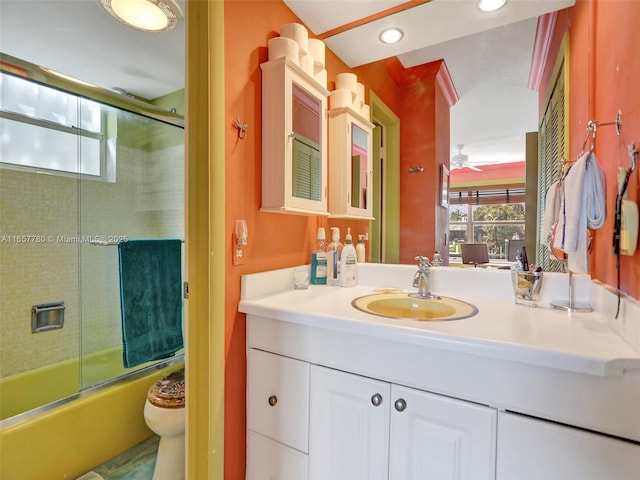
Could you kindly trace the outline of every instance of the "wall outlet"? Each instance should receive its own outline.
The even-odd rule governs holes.
[[[245,264],[245,245],[239,245],[238,239],[234,233],[232,244],[232,263],[234,266],[241,265]]]
[[[245,262],[245,248],[248,243],[248,230],[246,220],[242,219],[235,221],[232,245],[232,265],[243,265]]]

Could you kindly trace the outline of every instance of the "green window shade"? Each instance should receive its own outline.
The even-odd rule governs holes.
[[[547,104],[540,126],[538,175],[538,226],[537,231],[539,236],[541,231],[546,201],[546,193],[552,183],[558,180],[559,176],[560,162],[566,157],[567,147],[565,141],[566,136],[565,123],[565,73],[563,64],[560,69],[556,78],[552,93]],[[546,271],[560,271],[562,267],[561,262],[557,261],[543,244],[546,240],[538,237],[537,248],[537,263]]]
[[[292,193],[294,197],[317,201],[321,201],[321,165],[320,152],[318,146],[298,135],[297,135],[293,142],[293,158]]]

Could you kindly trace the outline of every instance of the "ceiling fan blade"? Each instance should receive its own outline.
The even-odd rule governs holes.
[[[468,165],[466,166],[472,170],[480,172],[484,171],[483,170],[479,168],[472,165]]]
[[[504,163],[497,160],[483,160],[476,163],[472,161],[467,163],[468,165],[472,165],[471,164],[480,166],[485,165],[490,165],[495,164]]]

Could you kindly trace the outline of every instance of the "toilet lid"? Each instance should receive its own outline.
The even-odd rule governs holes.
[[[156,406],[164,408],[182,408],[185,404],[185,396],[184,389],[185,385],[184,372],[184,367],[164,377],[153,385],[152,385],[147,394],[147,398],[150,403]]]

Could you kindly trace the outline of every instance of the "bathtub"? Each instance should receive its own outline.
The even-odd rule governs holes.
[[[49,404],[63,398],[76,394],[80,391],[80,375],[84,380],[84,385],[91,386],[103,383],[131,373],[154,364],[156,362],[151,362],[132,368],[124,368],[122,364],[122,350],[121,345],[84,356],[82,360],[82,373],[80,373],[80,363],[77,357],[72,359],[13,375],[0,379],[0,420]]]
[[[126,375],[113,384],[106,384],[78,393],[79,381],[79,368],[77,359],[56,364],[9,377],[0,381],[1,402],[3,415],[38,407],[53,400],[72,395],[71,399],[53,407],[27,414],[7,422],[0,430],[0,478],[9,480],[74,479],[87,471],[153,435],[144,422],[143,411],[147,389],[162,376],[185,365],[180,355],[172,360],[170,365],[162,368],[152,366],[134,374]],[[83,374],[94,383],[125,374],[130,370],[122,367],[120,347],[93,355],[83,360]]]

